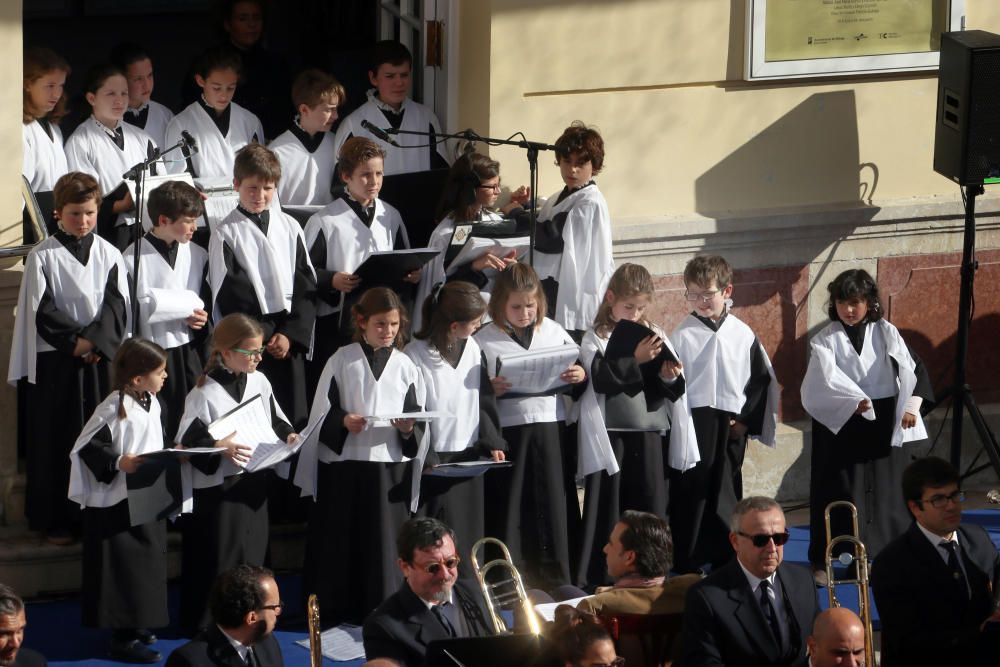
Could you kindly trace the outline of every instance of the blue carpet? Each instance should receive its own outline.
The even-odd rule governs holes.
[[[79,598],[73,598],[30,602],[27,606],[28,626],[24,645],[40,651],[46,656],[53,667],[107,667],[124,664],[106,659],[110,632],[81,628]],[[294,618],[291,613],[283,613],[276,633],[287,667],[309,667],[309,651],[293,643],[307,637],[303,618]],[[791,538],[784,548],[784,560],[808,566],[807,552],[809,535],[808,526],[790,527]],[[963,513],[964,522],[982,525],[989,533],[995,544],[1000,548],[1000,510],[976,510]],[[160,638],[155,647],[165,656],[187,641],[175,626],[164,629],[154,629]],[[299,576],[278,574],[278,584],[283,600],[291,601],[300,599],[300,581]],[[857,610],[857,589],[853,586],[837,586],[837,594],[843,606]],[[175,620],[178,616],[179,598],[176,587],[172,585],[170,592],[170,616]],[[324,659],[326,665],[341,667],[359,667],[362,661],[339,663]],[[828,594],[824,589],[818,592],[822,608],[828,607]],[[877,611],[873,606],[873,625],[877,631],[879,627]]]

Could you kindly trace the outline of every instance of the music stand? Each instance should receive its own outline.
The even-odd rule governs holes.
[[[548,641],[542,637],[530,634],[511,634],[482,637],[454,638],[432,641],[427,647],[425,667],[540,667],[557,664],[553,657]]]
[[[450,169],[436,169],[432,170],[388,175],[384,177],[382,187],[378,197],[396,208],[405,223],[410,246],[414,248],[426,247],[430,237],[436,225],[435,215]]]

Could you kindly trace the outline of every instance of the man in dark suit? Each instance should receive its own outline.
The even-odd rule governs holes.
[[[486,604],[477,585],[457,580],[459,558],[453,533],[449,527],[434,518],[418,517],[403,523],[397,538],[398,564],[403,573],[405,580],[399,590],[383,602],[366,620],[363,627],[363,639],[367,659],[386,658],[397,661],[403,667],[417,667],[423,664],[427,647],[432,641],[457,637],[491,636],[493,630]]]
[[[789,538],[783,510],[772,498],[750,497],[737,502],[731,518],[729,539],[737,557],[690,588],[685,605],[683,639],[683,667],[699,667],[727,665],[745,667],[803,666],[807,663],[806,638],[819,611],[818,599],[811,573],[807,568],[783,563],[783,546]]]
[[[223,572],[216,580],[209,595],[209,607],[215,623],[192,640],[172,653],[166,663],[166,667],[283,667],[283,660],[279,646],[272,633],[283,606],[273,573],[266,568],[244,564]]]
[[[0,583],[0,667],[46,667],[47,661],[40,653],[23,647],[24,635],[26,624],[26,616],[23,602],[16,592],[8,586]]]
[[[882,663],[885,667],[953,664],[966,666],[996,665],[1000,651],[1000,624],[994,596],[1000,574],[1000,555],[987,533],[978,525],[960,525],[964,493],[960,490],[958,472],[947,462],[934,456],[912,462],[904,472],[902,480],[904,499],[915,521],[906,532],[891,542],[876,556],[871,575],[873,592],[882,623]]]

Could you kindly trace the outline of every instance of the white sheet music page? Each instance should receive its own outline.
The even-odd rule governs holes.
[[[235,432],[234,442],[250,447],[254,455],[259,447],[264,447],[265,453],[278,445],[286,447],[285,443],[278,438],[271,426],[271,419],[269,407],[265,405],[262,395],[257,394],[209,425],[208,429],[213,438],[220,440]]]
[[[323,657],[340,662],[356,660],[365,658],[362,636],[362,627],[348,624],[340,624],[321,633],[321,650]],[[309,638],[295,642],[301,646],[309,650]]]
[[[570,344],[563,345],[501,355],[499,359],[499,368],[497,375],[503,376],[512,386],[509,393],[530,394],[544,393],[563,385],[567,384],[559,378],[562,373],[579,358],[579,347]]]

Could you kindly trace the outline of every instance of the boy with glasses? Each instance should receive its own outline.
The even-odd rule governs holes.
[[[789,539],[784,512],[775,500],[765,497],[749,497],[737,503],[731,515],[729,541],[737,557],[690,588],[686,599],[682,642],[685,667],[716,665],[764,666],[775,667],[806,664],[806,638],[819,611],[818,597],[811,574],[806,567],[783,563],[783,547]]]
[[[876,557],[872,571],[872,587],[882,624],[882,656],[885,665],[994,665],[1000,648],[995,595],[1000,573],[1000,555],[986,531],[978,525],[961,525],[962,504],[966,497],[959,487],[960,478],[953,466],[940,458],[929,457],[915,461],[906,468],[902,478],[903,496],[914,521],[907,531],[888,544]]]
[[[433,641],[458,637],[480,637],[493,635],[489,613],[479,587],[458,580],[459,555],[452,530],[442,522],[427,516],[408,519],[401,527],[397,537],[398,564],[405,579],[399,590],[383,602],[365,621],[363,631],[364,645],[367,659],[385,658],[397,661],[403,667],[416,667],[423,664],[428,644]]]
[[[687,471],[671,471],[669,511],[675,546],[675,570],[681,573],[694,572],[707,562],[717,569],[732,557],[727,542],[727,521],[742,493],[742,466],[748,435],[773,448],[777,416],[778,388],[768,356],[753,330],[730,312],[733,290],[731,266],[722,256],[698,256],[687,263],[684,273],[686,296],[693,310],[670,335],[679,359],[686,369],[688,401],[700,456],[699,462]]]

